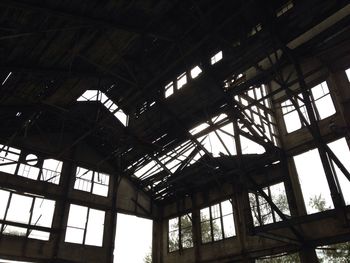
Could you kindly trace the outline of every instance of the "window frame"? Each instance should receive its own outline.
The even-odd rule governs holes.
[[[233,238],[237,236],[237,230],[234,213],[233,198],[229,198],[229,199],[224,200],[205,207],[200,209],[200,236],[201,244],[203,245],[212,243],[217,242],[231,238]],[[234,228],[234,234],[231,236],[226,237],[225,232],[225,225],[223,219],[223,218],[228,216],[232,216],[232,220]],[[209,222],[210,226],[210,238],[211,240],[207,242],[203,242],[203,240],[202,223],[206,223],[204,222]],[[213,221],[219,219],[220,221],[220,230],[221,238],[215,240],[214,236],[213,225]],[[227,201],[231,203],[232,212],[227,214],[223,215],[222,204],[223,203]],[[201,211],[207,209],[209,208],[209,219],[207,219],[203,220],[201,216]],[[214,218],[213,217],[212,207],[218,205],[219,207],[219,216]]]

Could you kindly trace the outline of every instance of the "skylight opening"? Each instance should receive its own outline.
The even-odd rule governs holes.
[[[124,113],[124,111],[116,104],[104,93],[98,90],[87,90],[76,100],[79,101],[98,101],[102,103],[108,111],[109,110],[126,128],[128,125],[128,115]]]
[[[174,92],[174,84],[175,83],[172,82],[168,83],[165,87],[165,98],[167,98],[173,94]]]
[[[201,68],[198,66],[196,66],[191,70],[190,75],[191,73],[191,78],[194,79],[198,77],[202,72]]]
[[[187,76],[185,71],[184,73],[182,73],[179,77],[178,75],[177,82],[177,89],[181,89],[183,86],[187,84]]]
[[[291,9],[295,6],[294,5],[293,1],[288,1],[288,2],[278,9],[276,13],[276,16],[279,17],[286,13]]]
[[[211,65],[213,65],[220,61],[221,59],[222,61],[223,55],[222,51],[220,51],[217,53],[212,57],[211,58]]]

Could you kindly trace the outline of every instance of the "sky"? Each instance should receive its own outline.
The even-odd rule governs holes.
[[[142,218],[134,216],[117,213],[117,227],[115,243],[114,262],[119,263],[142,263],[145,256],[151,250],[152,242],[152,220]]]

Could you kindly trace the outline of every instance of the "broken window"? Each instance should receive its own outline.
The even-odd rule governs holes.
[[[26,163],[20,163],[17,175],[28,178],[33,180],[37,180],[39,179],[40,169],[41,168],[37,167],[38,162],[38,158],[36,155],[32,154],[28,154],[25,159]]]
[[[44,240],[48,240],[50,236],[49,228],[51,228],[55,205],[55,201],[39,197],[35,197],[27,194],[21,194],[11,191],[0,189],[0,219],[7,222],[0,226],[2,234],[21,236],[25,236],[29,238]],[[47,228],[47,231],[39,230],[35,230],[35,226]],[[22,226],[15,226],[10,223],[20,223]]]
[[[0,144],[0,171],[7,173],[13,174],[16,172],[17,164],[21,151],[15,148],[7,146]]]
[[[211,65],[213,65],[218,62],[223,58],[223,54],[222,51],[219,51],[219,52],[215,54],[215,55],[211,57]]]
[[[185,71],[184,73],[183,73],[179,76],[177,78],[177,88],[178,90],[182,88],[186,83],[187,85],[187,76]]]
[[[314,87],[311,90],[311,97],[310,99],[316,115],[317,120],[321,120],[333,115],[336,111],[326,82],[325,81]],[[290,100],[285,100],[287,101],[282,102],[281,105],[283,117],[286,127],[287,133],[295,131],[301,128],[305,125],[300,118],[298,113],[294,106]],[[299,93],[297,101],[299,108],[307,122],[310,123],[306,107],[304,104],[302,95]]]
[[[105,107],[108,110],[126,127],[128,124],[128,115],[124,113],[125,112],[104,93],[98,90],[87,90],[76,100],[79,101],[98,101],[102,103]]]
[[[345,262],[343,263],[349,262],[350,254],[350,242],[346,242],[342,243],[338,243],[329,245],[322,246],[318,246],[316,249],[316,253],[318,258],[320,262]]]
[[[339,139],[328,144],[329,147],[345,167],[349,172],[350,170],[350,153],[348,145],[346,140],[344,137]],[[350,205],[350,182],[343,173],[333,161],[333,166],[335,169],[336,174],[346,205]]]
[[[330,190],[328,184],[319,153],[317,149],[314,149],[307,152],[298,155],[293,157],[298,175],[299,180],[305,204],[306,208],[308,214],[310,214],[334,208],[331,197]],[[315,187],[315,182],[317,182],[317,187]]]
[[[201,68],[199,66],[195,66],[192,70],[191,68],[190,75],[191,73],[191,78],[194,79],[198,77],[202,72]]]
[[[54,159],[45,159],[43,163],[40,179],[42,181],[48,182],[56,184],[59,184],[62,167],[62,162]]]
[[[228,116],[224,113],[219,115],[212,118],[206,122],[198,125],[189,131],[193,136],[198,137],[197,139],[214,157],[218,157],[224,155],[236,155],[237,152],[234,138],[234,134],[233,123],[228,121]],[[215,128],[210,131],[204,132],[206,130],[211,128]],[[197,136],[202,135],[199,137]]]
[[[268,140],[276,146],[280,145],[279,144],[278,133],[277,125],[275,120],[274,113],[271,109],[271,103],[269,98],[266,98],[267,93],[267,89],[266,85],[262,84],[263,85],[250,87],[250,89],[242,94],[238,95],[234,97],[235,101],[241,106],[243,110],[243,114],[247,120],[251,123],[253,128],[265,141]],[[246,132],[250,133],[247,129]]]
[[[146,256],[151,256],[152,252],[152,236],[153,228],[152,230],[153,220],[148,219],[126,214],[118,213],[116,221],[115,248],[114,253],[114,262],[122,263],[145,262],[144,260]]]
[[[286,127],[287,133],[290,133],[299,129],[303,127],[304,123],[300,120],[298,112],[290,100],[287,100],[283,102],[282,101],[281,105],[284,122]],[[307,111],[303,101],[302,100],[298,98],[297,101],[299,108],[303,115],[305,119],[309,122]]]
[[[231,237],[235,236],[236,234],[234,219],[233,214],[232,199],[230,199],[220,203],[204,208],[200,210],[201,232],[201,237],[202,243],[207,243],[220,240]]]
[[[169,252],[172,252],[177,250],[182,249],[193,247],[192,221],[192,215],[193,214],[189,213],[169,220],[168,223],[168,228],[169,232],[168,239],[169,240],[168,245]]]
[[[282,16],[284,14],[294,7],[293,1],[288,1],[287,3],[282,6],[277,10],[276,15],[278,17]]]
[[[326,82],[325,81],[320,84],[312,88],[311,91],[313,99],[312,101],[316,107],[318,116],[318,120],[321,120],[326,118],[336,113],[336,111]]]
[[[258,192],[250,192],[249,195],[249,200],[252,214],[253,222],[254,226],[259,226],[277,222],[282,220],[278,214],[273,210],[271,206],[263,196]],[[264,192],[285,216],[290,216],[289,206],[285,190],[284,183],[279,183],[264,188],[262,189]]]
[[[165,98],[169,97],[170,96],[174,93],[174,86],[173,82],[171,82],[165,86]]]
[[[103,243],[103,236],[105,215],[104,211],[94,209],[79,205],[71,204],[70,206],[68,219],[65,238],[65,242],[97,246],[101,247]]]
[[[108,196],[109,182],[109,175],[102,173],[86,169],[81,167],[77,167],[76,172],[76,178],[74,186],[74,189],[79,190],[106,197]]]

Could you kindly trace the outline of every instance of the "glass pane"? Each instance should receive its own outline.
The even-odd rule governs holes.
[[[55,205],[55,201],[39,198],[35,198],[34,208],[33,209],[33,213],[31,221],[31,225],[34,225],[46,227],[51,227],[54,211]]]
[[[9,196],[10,194],[9,192],[4,190],[0,190],[0,219],[3,220],[4,218],[4,217],[6,210],[7,205]]]
[[[75,243],[82,244],[83,242],[84,231],[83,229],[79,229],[75,228],[67,227],[66,231],[65,242]]]
[[[289,207],[287,198],[285,190],[284,183],[280,183],[270,186],[271,198],[274,204],[280,209],[282,213],[286,215],[290,215]]]
[[[179,235],[178,231],[172,231],[170,232],[169,233],[169,251],[171,252],[179,249]]]
[[[259,196],[259,206],[261,218],[262,224],[268,224],[273,223],[273,219],[272,210],[270,206],[267,202],[263,197]]]
[[[42,231],[33,230],[29,230],[30,232],[28,237],[34,239],[43,240],[47,241],[48,239],[49,241],[50,233]]]
[[[169,222],[169,231],[173,231],[179,229],[179,219],[177,218],[172,218],[174,219],[170,219]]]
[[[211,206],[212,219],[215,219],[220,217],[221,215],[220,208],[219,204],[218,204]]]
[[[181,234],[182,248],[188,248],[193,247],[192,230],[192,224],[190,227],[182,228],[181,230]]]
[[[233,215],[232,214],[223,217],[224,232],[225,238],[226,238],[230,237],[235,236],[235,227]]]
[[[12,196],[9,208],[7,215],[6,220],[16,222],[22,223],[26,224],[29,223],[31,204],[32,205],[33,198],[21,195],[16,194],[12,194]]]
[[[206,221],[201,223],[201,235],[202,243],[207,243],[212,241],[211,230],[210,221]]]
[[[253,222],[254,226],[259,226],[260,224],[258,211],[256,198],[255,194],[251,193],[249,193],[249,200],[252,214]]]
[[[105,217],[105,212],[100,210],[90,209],[89,214],[88,222],[86,232],[85,244],[87,245],[102,246],[103,240],[104,223]]]
[[[27,230],[26,228],[17,227],[8,225],[5,225],[4,228],[3,233],[8,235],[21,236],[26,236]]]
[[[87,212],[88,208],[87,207],[71,204],[70,207],[68,219],[67,226],[75,227],[83,229],[85,229],[85,226],[87,218]]]
[[[214,241],[215,241],[223,239],[222,233],[221,222],[220,218],[216,219],[212,221],[213,233]]]
[[[210,211],[208,206],[207,208],[201,209],[200,212],[200,216],[201,222],[208,220],[210,220]]]
[[[287,132],[288,133],[290,133],[299,129],[302,127],[298,112],[295,110],[293,111],[288,113],[284,115],[283,116]]]
[[[40,180],[50,182],[55,184],[59,184],[60,176],[62,168],[62,162],[54,159],[45,159],[43,163],[43,167],[42,171],[41,178]]]
[[[336,111],[331,97],[328,93],[328,95],[316,101],[315,100],[315,104],[321,120],[326,118],[336,113]]]
[[[306,208],[308,214],[310,214],[334,208],[333,205],[328,184],[319,154],[317,149],[314,149],[296,156],[294,156],[294,160],[300,183],[303,195]],[[315,187],[315,182],[317,182],[317,187]]]
[[[341,138],[341,139],[335,141],[328,144],[328,145],[333,152],[342,163],[349,172],[350,170],[350,153],[348,145],[345,138]],[[343,194],[346,205],[350,205],[350,182],[340,170],[337,165],[333,163],[333,164],[335,168],[338,180]]]
[[[232,214],[233,212],[232,204],[231,202],[233,201],[229,200],[227,200],[221,203],[222,214],[223,216],[225,215]]]

